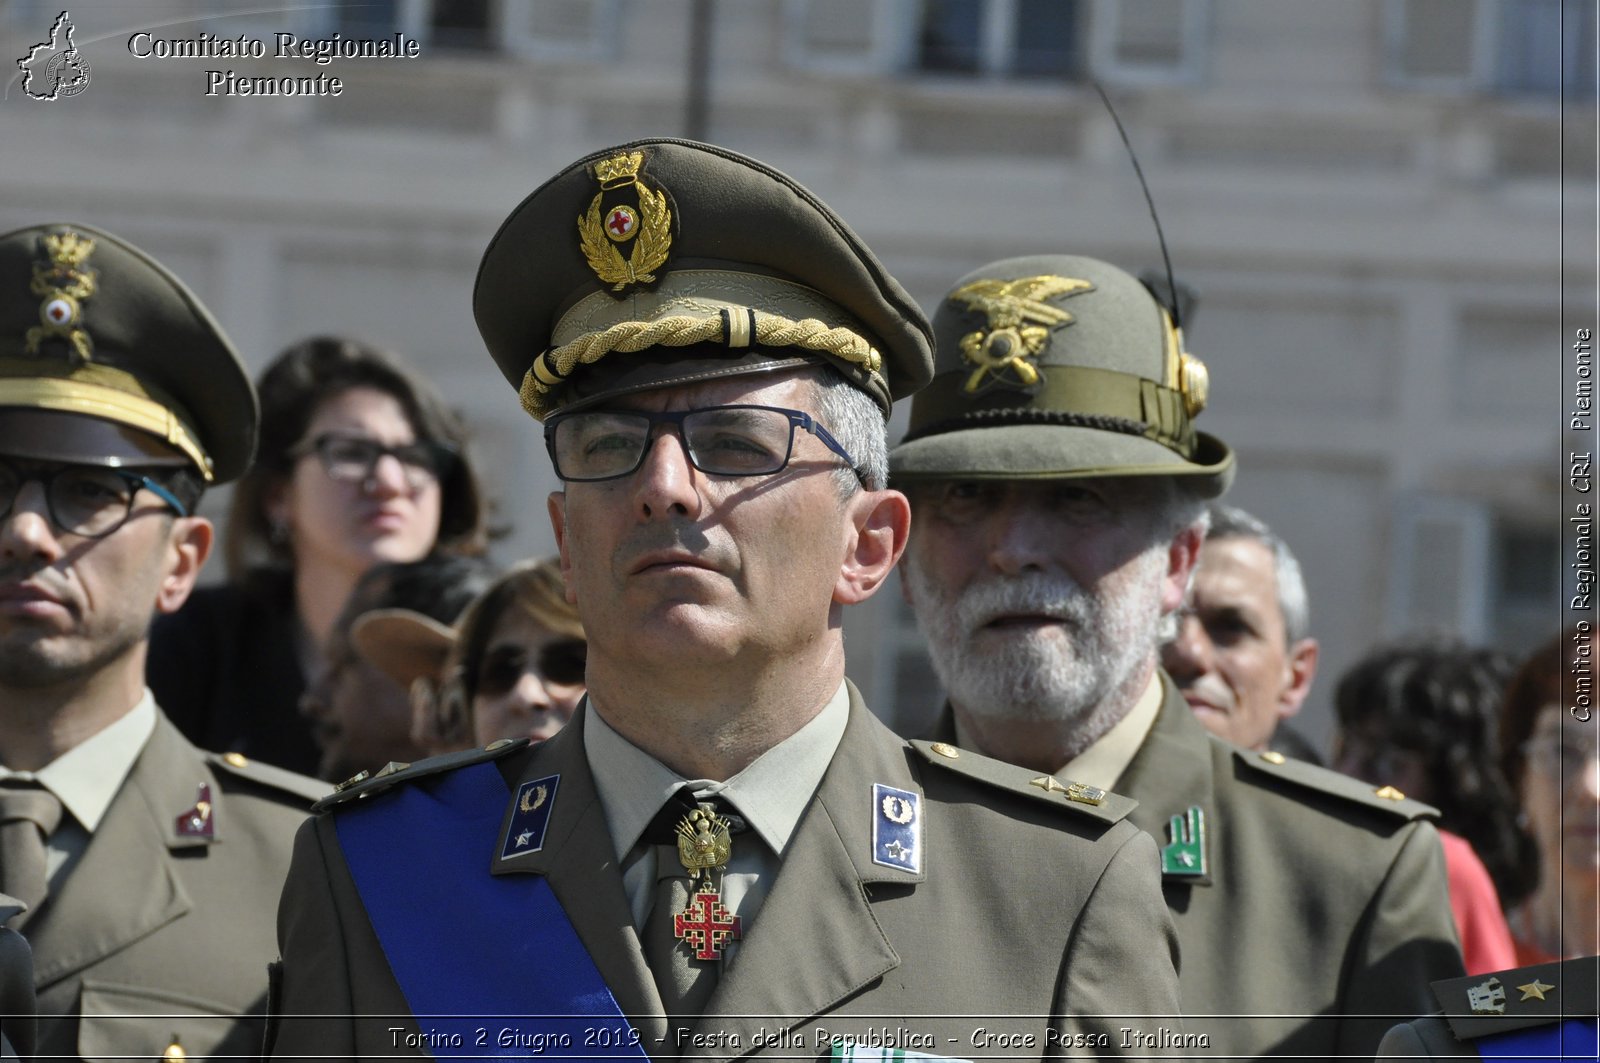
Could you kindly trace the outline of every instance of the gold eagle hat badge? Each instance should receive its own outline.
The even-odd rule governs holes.
[[[959,345],[965,361],[974,367],[962,389],[972,395],[995,385],[1024,389],[1034,388],[1041,380],[1034,361],[1046,349],[1051,329],[1071,324],[1075,320],[1071,313],[1046,301],[1094,289],[1091,281],[1052,275],[1038,275],[1011,280],[979,279],[952,291],[947,300],[986,314],[988,329],[971,332],[961,337]]]

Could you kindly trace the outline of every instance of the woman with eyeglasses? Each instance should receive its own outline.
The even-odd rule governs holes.
[[[486,509],[478,479],[465,452],[465,432],[434,388],[383,350],[349,338],[316,336],[283,351],[260,378],[261,428],[255,464],[234,486],[223,543],[229,583],[197,592],[180,612],[155,623],[146,674],[158,700],[189,739],[206,748],[240,754],[310,774],[317,770],[320,754],[309,723],[296,709],[309,680],[322,671],[328,635],[358,579],[376,563],[416,561],[432,552],[478,557],[486,550]]]
[[[1600,954],[1600,751],[1593,679],[1600,650],[1593,622],[1569,628],[1540,647],[1526,660],[1508,686],[1500,715],[1501,763],[1520,797],[1526,822],[1539,850],[1537,890],[1509,916],[1520,964],[1527,964]]]
[[[522,563],[507,571],[467,607],[451,629],[414,613],[392,610],[369,613],[354,625],[352,642],[368,661],[411,690],[413,741],[433,754],[484,745],[501,738],[548,739],[570,720],[585,693],[586,639],[575,609],[566,600],[557,558]]]

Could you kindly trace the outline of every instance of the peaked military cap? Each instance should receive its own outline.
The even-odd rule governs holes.
[[[722,148],[683,140],[642,140],[597,152],[563,169],[515,208],[484,252],[474,291],[474,316],[489,350],[533,417],[588,407],[627,393],[819,363],[832,364],[883,408],[926,383],[932,373],[931,331],[919,308],[843,221],[796,181],[764,164]]]
[[[1220,439],[1194,430],[1194,419],[1207,400],[1208,377],[1203,363],[1183,350],[1181,333],[1147,286],[1118,268],[1085,256],[1048,255],[1001,260],[962,277],[939,305],[933,319],[938,354],[934,379],[913,401],[907,435],[891,455],[891,477],[897,482],[955,477],[1000,479],[1151,475],[1187,477],[1208,498],[1224,493],[1234,474],[1234,455]]]
[[[0,451],[20,456],[103,465],[191,465],[209,482],[239,477],[253,458],[258,410],[254,389],[234,348],[215,320],[188,288],[153,258],[112,234],[78,223],[35,225],[0,235]]]

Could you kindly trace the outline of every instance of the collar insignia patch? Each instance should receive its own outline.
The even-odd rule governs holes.
[[[505,834],[501,860],[541,851],[560,777],[553,775],[521,784],[516,793],[514,810]]]

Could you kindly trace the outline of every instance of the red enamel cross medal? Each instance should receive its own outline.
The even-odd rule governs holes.
[[[673,916],[674,937],[691,947],[695,959],[715,961],[721,958],[723,949],[729,940],[740,940],[742,936],[741,920],[723,904],[720,888],[712,883],[712,872],[723,872],[731,855],[731,833],[728,821],[716,813],[713,806],[702,804],[687,815],[676,827],[679,860],[688,872],[691,883],[700,882],[694,887],[687,907]]]

